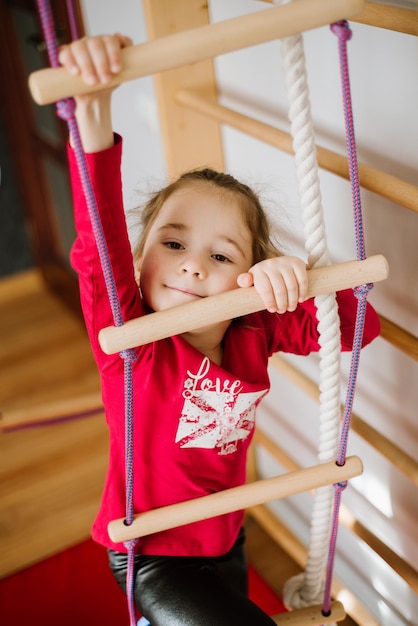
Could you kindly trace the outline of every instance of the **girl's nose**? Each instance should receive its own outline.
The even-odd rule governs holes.
[[[181,265],[181,269],[182,273],[193,275],[196,278],[203,279],[206,277],[207,273],[205,265],[203,258],[199,255],[190,254],[184,259]]]

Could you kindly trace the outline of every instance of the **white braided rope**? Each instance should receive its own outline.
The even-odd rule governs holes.
[[[330,263],[327,245],[321,198],[315,143],[307,82],[302,36],[296,35],[282,40],[282,50],[289,104],[289,113],[304,230],[309,267],[319,267]],[[320,351],[320,376],[319,387],[320,395],[318,460],[324,462],[335,459],[337,454],[340,422],[340,334],[338,310],[334,294],[316,297]],[[290,608],[299,608],[323,602],[323,576],[327,555],[332,516],[333,486],[327,486],[318,490],[315,496],[311,521],[310,540],[306,568],[304,573],[287,581],[284,590],[284,602]]]

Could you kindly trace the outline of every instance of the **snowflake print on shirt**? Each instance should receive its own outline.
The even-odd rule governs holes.
[[[267,389],[256,392],[242,392],[243,387],[240,380],[230,381],[226,379],[222,382],[217,376],[215,380],[207,377],[210,367],[210,361],[206,356],[202,361],[197,374],[187,371],[188,377],[184,384],[183,396],[185,400],[180,419],[176,437],[176,442],[182,447],[206,448],[217,449],[220,455],[231,454],[237,450],[238,442],[246,439],[254,428],[256,406],[267,392]]]

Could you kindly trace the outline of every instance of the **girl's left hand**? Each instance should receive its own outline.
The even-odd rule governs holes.
[[[264,303],[266,309],[273,313],[282,313],[295,310],[298,304],[306,299],[308,288],[308,278],[306,265],[300,258],[289,256],[282,256],[264,260],[251,267],[248,272],[238,275],[237,283],[241,287],[247,287],[254,286]]]
[[[59,52],[59,61],[62,66],[66,68],[69,73],[75,75],[80,75],[85,83],[93,86],[99,83],[105,85],[109,83],[114,75],[119,73],[122,68],[121,50],[126,47],[132,45],[132,39],[121,34],[117,33],[113,35],[105,35],[84,37],[69,44],[61,46]]]

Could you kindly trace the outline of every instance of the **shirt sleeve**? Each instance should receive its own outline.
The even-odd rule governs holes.
[[[135,280],[132,255],[127,230],[122,197],[121,163],[122,139],[115,134],[115,144],[105,151],[85,155],[100,222],[100,231],[95,237],[74,151],[68,146],[68,154],[73,195],[74,215],[77,236],[71,252],[71,264],[79,276],[80,298],[85,322],[94,354],[99,367],[110,366],[112,359],[103,353],[98,342],[98,334],[101,329],[114,324],[114,316],[111,301],[116,302],[120,309],[123,322],[144,313],[138,287]],[[109,277],[108,283],[114,286],[115,290],[108,291],[95,238],[104,237],[107,253],[104,264]],[[113,357],[119,360],[118,354]]]
[[[272,330],[268,351],[270,355],[279,351],[302,355],[306,355],[312,352],[319,351],[317,310],[313,298],[299,305],[295,311],[279,315],[265,313],[269,318],[268,324]],[[336,297],[340,321],[341,347],[342,351],[350,351],[353,346],[357,309],[357,300],[352,289],[337,292]],[[380,323],[378,315],[370,303],[367,302],[362,341],[362,347],[368,346],[380,333]]]

